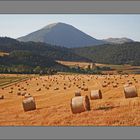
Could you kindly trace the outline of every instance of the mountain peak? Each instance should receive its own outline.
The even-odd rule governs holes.
[[[42,29],[46,29],[51,28],[58,26],[73,26],[65,23],[59,22],[55,22],[57,23],[52,23],[42,28]]]
[[[104,44],[104,41],[96,39],[81,31],[73,26],[72,25],[60,22],[56,22],[58,23],[54,23],[50,24],[39,30],[22,37],[18,38],[19,41],[27,42],[30,41],[38,42],[42,42],[54,45],[70,48],[79,47],[89,46],[93,45],[97,45]]]

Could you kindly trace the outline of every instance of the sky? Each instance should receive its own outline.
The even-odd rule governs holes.
[[[4,14],[0,14],[0,36],[3,37],[5,36],[13,38],[17,38],[28,34],[32,32],[42,28],[47,25],[52,23],[61,22],[66,23],[72,25],[77,28],[91,36],[97,39],[104,39],[112,37],[115,38],[125,37],[130,38],[136,41],[140,41],[140,14],[126,14],[128,15],[123,14],[117,15],[119,14]]]

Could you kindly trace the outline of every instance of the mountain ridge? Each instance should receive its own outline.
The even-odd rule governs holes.
[[[94,38],[78,29],[71,25],[64,23],[59,22],[57,23],[50,24],[40,29],[22,37],[18,38],[16,38],[20,41],[26,42],[30,41],[39,42],[44,42],[49,44],[61,46],[69,48],[74,47],[72,48],[79,47],[83,47],[93,45],[98,45],[106,43],[102,40],[99,40]]]
[[[126,37],[116,38],[110,37],[112,38],[103,39],[104,41],[110,44],[121,44],[126,43],[135,42],[135,41],[131,39]]]

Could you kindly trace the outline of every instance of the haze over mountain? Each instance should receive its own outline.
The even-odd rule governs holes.
[[[96,45],[100,45],[106,43],[105,41],[96,39],[90,36],[76,28],[71,25],[58,22],[60,23],[54,23],[47,26],[41,29],[27,35],[19,38],[17,39],[20,41],[26,42],[31,41],[38,42],[42,42],[54,45],[61,46],[69,48],[83,47],[87,46]]]
[[[102,40],[110,44],[119,44],[128,43],[135,42],[131,39],[127,38],[123,37],[124,38],[110,38]]]

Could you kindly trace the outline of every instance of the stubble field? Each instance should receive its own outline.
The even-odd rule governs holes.
[[[58,74],[60,75],[46,76],[39,76],[29,77],[28,80],[22,81],[8,86],[4,88],[0,87],[0,95],[4,95],[4,99],[0,99],[0,126],[140,126],[140,75],[128,75],[130,76],[122,75],[80,75],[70,74],[72,75]],[[82,95],[83,96],[88,95],[90,99],[90,91],[96,89],[100,89],[102,93],[102,99],[94,100],[90,100],[90,102],[91,110],[80,113],[74,114],[72,113],[70,104],[72,99],[75,95],[75,91],[80,90]],[[23,109],[22,103],[24,96],[18,95],[16,94],[20,92],[24,92],[29,93],[34,97],[36,104],[36,110],[29,111],[25,112]],[[125,99],[123,85],[129,82],[131,85],[135,85],[137,89],[138,97]],[[102,86],[103,82],[107,83],[106,87]],[[114,82],[118,87],[113,87]],[[5,75],[3,76],[7,77],[10,75]]]

